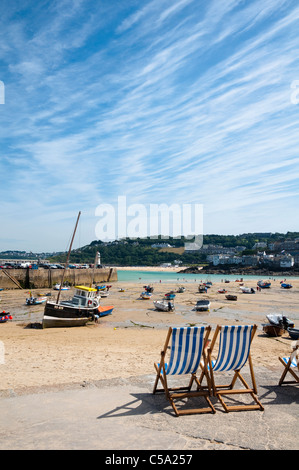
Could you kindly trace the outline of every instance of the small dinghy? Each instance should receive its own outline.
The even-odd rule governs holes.
[[[229,294],[225,296],[227,300],[236,301],[237,301],[237,295],[235,295]]]
[[[282,336],[287,329],[290,328],[294,327],[294,323],[284,316],[279,314],[268,314],[266,316],[269,322],[268,324],[262,324],[263,330],[267,335],[273,337]]]
[[[265,316],[271,324],[277,326],[283,327],[285,329],[294,327],[294,323],[285,316],[281,314],[269,314]]]
[[[155,307],[157,310],[167,312],[172,311],[174,310],[174,306],[173,302],[165,300],[158,300],[153,302]]]
[[[295,328],[288,328],[287,330],[289,334],[289,335],[292,339],[297,340],[299,339],[299,329]]]
[[[171,292],[165,294],[166,299],[169,300],[173,299],[175,298],[175,294],[171,291]]]
[[[140,296],[142,299],[146,300],[151,298],[152,294],[152,293],[145,291],[141,293]]]
[[[210,307],[210,301],[208,300],[201,300],[197,301],[195,308],[196,311],[208,311]]]

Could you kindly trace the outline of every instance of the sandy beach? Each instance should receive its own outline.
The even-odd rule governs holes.
[[[102,299],[101,304],[115,306],[112,315],[101,318],[98,324],[91,323],[84,327],[41,329],[28,327],[28,325],[41,321],[43,313],[43,305],[26,306],[25,301],[29,291],[9,290],[1,292],[0,310],[9,311],[14,320],[0,325],[0,339],[4,348],[4,360],[0,365],[1,375],[0,396],[6,396],[27,394],[42,388],[47,389],[71,387],[75,384],[86,384],[103,379],[125,378],[145,374],[154,376],[153,363],[158,360],[169,326],[212,325],[212,334],[217,324],[258,324],[258,329],[252,347],[253,365],[266,367],[279,377],[282,370],[277,356],[289,354],[292,341],[288,334],[275,338],[266,336],[262,329],[262,323],[266,323],[266,314],[273,313],[284,314],[295,323],[295,327],[299,327],[299,280],[292,281],[293,289],[285,290],[280,287],[280,278],[272,280],[271,288],[252,294],[242,294],[238,282],[225,283],[221,282],[212,285],[207,294],[199,294],[198,289],[198,282],[187,282],[183,284],[186,289],[184,293],[176,293],[175,304],[175,311],[166,313],[155,310],[153,300],[161,299],[170,289],[177,290],[177,285],[165,284],[157,282],[153,283],[154,291],[151,300],[141,300],[142,283],[117,282],[113,283],[108,297]],[[197,301],[205,297],[211,301],[210,312],[197,312],[193,309]],[[218,290],[224,288],[230,293],[239,295],[237,302],[229,301]],[[249,287],[256,287],[256,281],[251,281],[243,284]],[[48,294],[49,289],[43,289],[32,293]],[[72,295],[72,291],[61,293],[64,299]],[[52,298],[58,293],[51,290]]]

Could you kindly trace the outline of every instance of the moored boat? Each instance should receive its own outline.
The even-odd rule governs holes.
[[[1,314],[0,312],[0,323],[6,323],[8,321],[13,319],[13,318],[10,314],[9,312],[5,312],[4,309]]]
[[[262,324],[263,330],[267,335],[273,337],[282,336],[284,332],[284,328],[279,326],[274,325],[270,323],[268,324]]]
[[[175,298],[175,295],[172,291],[167,293],[166,292],[165,296],[167,300],[170,300]]]
[[[251,294],[255,293],[255,290],[252,288],[247,287],[243,286],[241,287],[240,288],[242,292],[247,294]]]
[[[38,305],[46,302],[47,300],[47,296],[41,297],[34,297],[30,291],[30,297],[26,299],[26,305]]]
[[[60,287],[60,283],[59,285],[58,283],[54,285],[53,289],[59,291],[63,291],[70,290],[70,287],[65,285],[64,285]]]
[[[56,327],[65,327],[84,326],[88,321],[93,320],[101,314],[99,310],[100,304],[100,296],[97,290],[93,288],[84,286],[76,286],[76,290],[72,299],[59,301],[64,279],[65,269],[64,270],[61,282],[59,285],[59,290],[56,302],[54,301],[47,301],[44,310],[43,322],[42,324],[43,328]],[[75,228],[70,245],[65,266],[68,265],[71,249],[79,219],[81,212],[79,212]]]
[[[177,291],[179,293],[184,293],[185,291],[185,287],[184,286],[180,286]]]
[[[198,291],[199,293],[203,293],[207,292],[207,288],[206,285],[202,284],[201,283],[198,287]]]
[[[112,314],[112,312],[114,308],[114,306],[99,306],[98,309],[98,313],[99,317],[107,316],[108,315]]]
[[[100,306],[100,296],[96,295],[98,290],[84,286],[76,286],[76,290],[72,299],[58,302],[48,301],[45,306],[43,321],[43,328],[55,327],[84,326],[88,321],[93,320],[95,315],[99,315],[98,309]]]
[[[196,302],[195,310],[200,311],[208,311],[210,307],[210,301],[208,300],[200,300]]]
[[[281,283],[281,288],[288,289],[292,288],[293,286],[291,284],[287,283]]]
[[[229,300],[236,301],[237,299],[237,295],[228,294],[225,296],[227,300]]]
[[[285,329],[294,327],[294,323],[285,316],[281,314],[269,314],[265,316],[268,320],[270,324],[281,327]]]
[[[158,300],[153,302],[156,309],[160,311],[172,311],[174,310],[174,306],[173,302],[166,300],[162,299],[164,300]]]
[[[288,332],[290,337],[295,340],[298,340],[299,338],[299,329],[297,328],[287,328],[287,332]]]
[[[271,282],[269,281],[264,281],[260,280],[257,282],[257,286],[261,288],[270,288],[271,286]]]
[[[140,295],[141,298],[145,300],[147,300],[151,298],[152,294],[151,292],[143,291]]]

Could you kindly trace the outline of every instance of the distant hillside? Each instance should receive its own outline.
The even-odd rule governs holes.
[[[159,265],[163,263],[172,263],[179,259],[183,265],[202,264],[206,262],[206,255],[199,251],[194,251],[188,252],[184,251],[184,242],[191,242],[183,237],[179,239],[171,238],[165,239],[160,236],[154,239],[149,237],[140,239],[131,239],[127,238],[116,241],[106,243],[99,240],[95,240],[88,245],[72,251],[70,259],[71,263],[94,263],[96,251],[100,251],[101,261],[103,265],[127,266],[134,266]],[[238,235],[219,235],[215,234],[205,235],[203,241],[204,245],[220,245],[224,247],[244,247],[245,250],[251,250],[255,244],[263,242],[268,244],[286,240],[294,240],[299,237],[299,232],[287,232],[286,234],[278,233],[250,233]],[[63,262],[66,258],[66,254],[59,254],[52,257],[53,262]]]

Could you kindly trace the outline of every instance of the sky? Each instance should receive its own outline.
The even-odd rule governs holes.
[[[149,219],[151,205],[202,206],[202,234],[231,234],[298,231],[299,211],[299,7],[298,0],[55,0],[1,0],[0,7],[0,251],[15,249],[38,252],[67,250],[79,210],[81,215],[73,249],[98,239],[114,220],[116,239],[120,233],[120,215],[126,227],[136,219],[136,231],[141,216]],[[107,219],[103,219],[105,206],[114,210]],[[134,209],[143,208],[132,220]],[[119,200],[127,202],[120,208]]]

